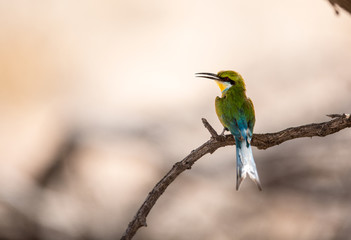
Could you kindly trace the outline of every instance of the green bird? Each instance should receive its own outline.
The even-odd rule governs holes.
[[[238,190],[242,180],[246,178],[247,175],[254,181],[260,190],[262,190],[251,148],[251,142],[255,120],[255,113],[253,104],[250,98],[246,97],[246,88],[245,83],[241,75],[233,71],[221,71],[217,74],[209,73],[197,73],[197,77],[208,78],[216,81],[222,93],[221,97],[216,96],[215,103],[216,112],[220,121],[224,127],[223,134],[225,130],[229,130],[235,139],[236,147],[236,163],[237,177],[236,190]]]

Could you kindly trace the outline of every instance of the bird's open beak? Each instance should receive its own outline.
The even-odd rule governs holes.
[[[221,81],[222,79],[217,76],[217,74],[210,73],[206,73],[202,72],[203,73],[196,73],[196,77],[206,78],[214,80]]]

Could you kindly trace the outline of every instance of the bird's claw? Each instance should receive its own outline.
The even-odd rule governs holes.
[[[228,131],[229,131],[229,129],[225,127],[224,127],[222,132],[221,132],[220,136],[224,136],[225,132]]]

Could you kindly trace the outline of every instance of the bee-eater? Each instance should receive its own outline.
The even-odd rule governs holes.
[[[253,156],[251,146],[251,142],[255,120],[255,116],[254,107],[251,99],[246,96],[246,89],[244,81],[241,75],[233,71],[221,71],[217,74],[209,73],[197,73],[197,77],[201,77],[215,80],[219,87],[222,93],[221,97],[216,96],[215,103],[216,112],[220,121],[224,127],[224,131],[228,129],[235,138],[236,148],[236,161],[237,177],[236,190],[238,190],[242,180],[246,178],[247,175],[255,182],[260,190],[262,190],[259,178]]]

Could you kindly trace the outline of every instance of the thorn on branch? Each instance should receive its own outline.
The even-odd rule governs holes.
[[[138,220],[141,225],[142,226],[147,227],[146,218],[145,216],[140,216],[139,215]]]

